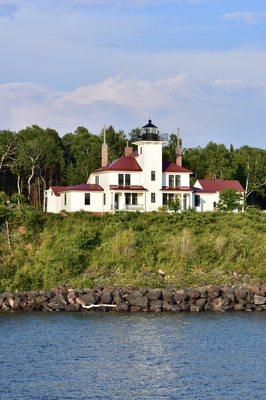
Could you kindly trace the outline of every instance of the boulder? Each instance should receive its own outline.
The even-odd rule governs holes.
[[[147,297],[149,301],[154,302],[152,301],[162,300],[162,290],[160,289],[151,289],[146,293],[146,297]]]
[[[47,307],[52,310],[55,311],[64,310],[67,308],[67,304],[62,294],[60,292],[59,294],[55,296],[51,299],[50,299],[48,304]]]
[[[207,292],[208,298],[212,300],[220,296],[221,292],[221,289],[218,287],[211,286],[207,288]]]
[[[169,288],[166,288],[162,289],[162,297],[163,301],[165,301],[170,304],[173,304],[174,300],[173,291]]]
[[[127,297],[127,300],[130,306],[133,307],[139,307],[140,309],[147,310],[148,308],[148,301],[147,297],[143,296],[143,295],[140,291],[134,290],[134,291],[130,293]]]
[[[235,292],[235,297],[237,301],[242,300],[246,300],[247,296],[247,290],[245,289],[236,289]]]
[[[175,292],[174,293],[174,297],[176,304],[179,304],[183,302],[188,300],[189,298],[186,290],[179,290]]]
[[[149,304],[149,310],[155,312],[161,312],[162,310],[163,301],[161,300],[153,300],[155,301],[150,301]]]
[[[118,306],[117,304],[116,311],[121,312],[126,312],[130,311],[129,306],[127,303],[120,303]]]
[[[113,300],[113,296],[111,292],[107,290],[104,290],[101,294],[101,295],[100,299],[101,303],[106,304],[111,304]]]
[[[261,296],[257,295],[254,295],[254,304],[257,305],[262,305],[266,304],[266,297]]]
[[[200,298],[201,297],[201,293],[198,290],[194,289],[189,289],[187,293],[188,295],[190,300],[195,300]]]
[[[84,294],[79,296],[81,300],[82,300],[84,304],[82,305],[88,306],[92,304],[95,304],[95,299],[93,294],[92,291],[89,291]],[[104,303],[107,304],[109,303]]]

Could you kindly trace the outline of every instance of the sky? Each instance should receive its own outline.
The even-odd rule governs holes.
[[[265,148],[266,128],[266,0],[5,0],[0,0],[0,129],[19,130],[28,125],[36,124],[57,129],[61,135],[75,130],[76,126],[85,126],[94,133],[98,133],[105,124],[129,132],[132,128],[144,125],[150,116],[161,132],[175,133],[179,126],[185,146],[206,145],[210,140],[238,147],[245,144]]]

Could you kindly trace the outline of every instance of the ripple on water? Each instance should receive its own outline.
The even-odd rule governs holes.
[[[266,313],[204,314],[179,314],[175,315],[131,314],[95,313],[84,314],[0,314],[0,363],[1,367],[0,382],[0,400],[45,399],[102,399],[141,400],[150,399],[215,400],[226,399],[231,400],[266,399],[266,369],[265,365],[266,343]]]

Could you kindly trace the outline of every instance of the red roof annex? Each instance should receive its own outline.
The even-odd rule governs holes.
[[[72,191],[103,191],[103,189],[100,185],[94,184],[79,184],[81,185],[71,186],[51,186],[51,188],[56,196],[59,196],[61,192]]]
[[[102,167],[93,172],[93,173],[108,171],[142,171],[141,167],[140,167],[135,158],[136,157],[130,156],[121,156],[121,157],[111,163],[105,167]]]
[[[235,180],[211,180],[199,179],[198,181],[203,189],[200,189],[196,188],[197,191],[202,192],[213,193],[221,191],[227,189],[233,189],[237,191],[238,192],[244,192],[244,190],[242,186],[239,181]]]
[[[184,167],[177,165],[176,163],[164,160],[163,163],[163,172],[175,172],[180,173],[184,172],[186,173],[190,173],[192,172],[188,169]]]

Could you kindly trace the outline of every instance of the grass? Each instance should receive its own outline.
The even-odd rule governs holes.
[[[258,283],[266,281],[265,255],[266,241],[265,229],[266,215],[260,211],[252,210],[242,214],[220,213],[197,213],[190,210],[181,214],[153,213],[148,214],[132,213],[121,213],[96,216],[83,212],[73,214],[47,215],[39,211],[25,207],[21,209],[13,209],[8,217],[11,236],[11,252],[8,246],[5,226],[3,222],[7,217],[2,211],[2,229],[0,233],[0,291],[47,289],[63,284],[70,285],[78,288],[109,285],[128,286],[145,286],[154,287],[173,286],[177,288],[210,284]],[[158,273],[159,269],[166,273],[163,279]]]

